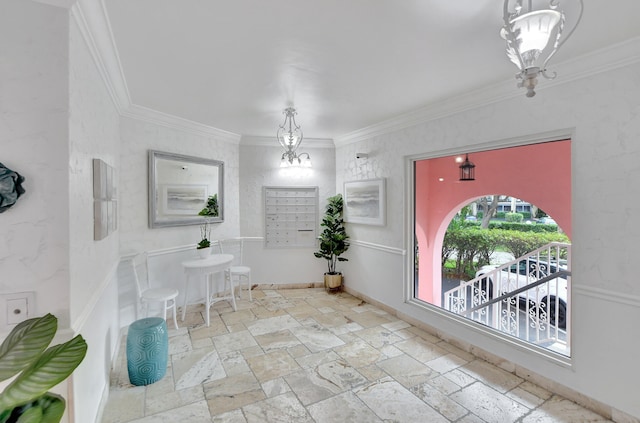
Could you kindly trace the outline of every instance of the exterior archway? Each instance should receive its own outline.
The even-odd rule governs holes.
[[[563,140],[474,153],[469,156],[476,166],[476,181],[459,181],[459,169],[454,156],[415,161],[415,226],[419,252],[418,281],[415,297],[440,307],[441,297],[441,265],[440,261],[443,238],[451,218],[460,208],[474,199],[488,194],[508,193],[519,198],[524,198],[540,207],[556,219],[558,224],[570,238],[572,229],[571,214],[571,140]]]

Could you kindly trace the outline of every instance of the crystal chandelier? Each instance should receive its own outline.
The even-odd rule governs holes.
[[[582,16],[583,8],[583,0],[572,0],[580,6],[577,18],[570,31],[566,32],[564,10],[559,9],[561,0],[504,0],[504,25],[500,33],[502,38],[506,40],[506,52],[508,57],[521,71],[515,75],[519,86],[527,89],[526,97],[533,97],[535,93],[534,89],[538,82],[537,78],[539,74],[548,79],[556,78],[556,73],[547,73],[546,65],[556,52],[566,41],[575,30]]]
[[[295,120],[296,110],[292,107],[284,109],[285,118],[284,122],[278,127],[277,136],[279,142],[285,150],[281,158],[280,167],[289,167],[294,166],[311,167],[311,160],[308,153],[297,153],[296,151],[300,144],[303,138],[303,134],[300,126],[296,124]]]

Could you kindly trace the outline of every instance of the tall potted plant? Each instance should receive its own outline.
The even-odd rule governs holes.
[[[329,198],[321,225],[324,229],[318,238],[320,242],[319,250],[314,253],[315,257],[327,260],[328,270],[324,275],[325,288],[334,289],[339,288],[342,284],[342,274],[336,270],[336,264],[340,261],[348,261],[348,259],[340,256],[348,250],[349,246],[349,237],[346,233],[343,217],[343,199],[341,193]]]
[[[67,378],[86,356],[87,345],[81,334],[64,343],[48,347],[57,330],[57,318],[49,313],[42,317],[29,319],[17,324],[0,346],[0,382],[16,376],[0,395],[0,423],[24,422],[29,423],[59,423],[65,410],[65,399],[48,390]]]

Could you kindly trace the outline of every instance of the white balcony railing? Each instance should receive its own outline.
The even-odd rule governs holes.
[[[475,278],[465,282],[461,282],[459,286],[444,293],[443,308],[513,336],[569,356],[570,342],[571,244],[551,243],[521,257],[498,266],[485,266],[478,271]]]

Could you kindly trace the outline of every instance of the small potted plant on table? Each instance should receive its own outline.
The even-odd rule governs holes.
[[[343,199],[341,193],[327,199],[328,203],[325,212],[321,225],[324,229],[318,238],[320,242],[319,250],[314,253],[315,257],[327,260],[328,270],[324,275],[324,280],[325,288],[332,290],[338,290],[342,285],[342,274],[336,270],[336,264],[340,261],[348,261],[348,259],[340,256],[348,250],[349,246],[349,237],[346,233],[342,216],[343,212]]]
[[[205,222],[201,224],[200,228],[201,238],[196,247],[199,255],[203,259],[208,257],[211,253],[211,245],[210,238],[211,232],[210,223],[205,220]]]

